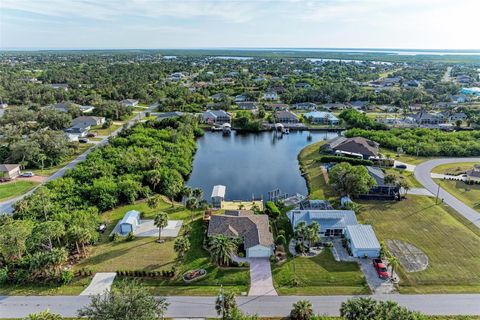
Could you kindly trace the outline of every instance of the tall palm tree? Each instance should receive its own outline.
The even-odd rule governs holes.
[[[174,249],[180,258],[184,258],[183,257],[185,254],[190,248],[190,241],[185,237],[177,237],[174,243]]]
[[[397,269],[399,265],[399,261],[395,256],[391,255],[388,258],[388,265],[390,266],[391,270],[391,277],[395,276],[394,275],[395,270]]]
[[[148,198],[147,200],[147,204],[149,208],[154,209],[159,207],[162,201],[161,196],[159,195],[155,195],[153,196]]]
[[[191,214],[191,221],[195,220],[194,219],[193,211],[197,208],[198,204],[198,202],[196,198],[189,198],[186,202],[186,208],[190,210]]]
[[[307,228],[307,237],[309,242],[309,246],[313,245],[312,244],[312,242],[314,243],[319,241],[320,239],[319,235],[320,231],[320,226],[317,221],[313,221]]]
[[[311,302],[307,300],[301,300],[294,304],[293,303],[293,308],[291,311],[290,315],[291,319],[296,320],[306,320],[310,319],[313,315],[313,310]]]
[[[193,198],[194,197],[198,200],[200,200],[203,196],[203,190],[200,188],[195,188],[192,191]]]
[[[231,292],[224,293],[222,288],[216,300],[215,307],[216,310],[218,315],[223,319],[228,319],[232,318],[232,313],[236,308],[237,310],[237,306],[235,298],[235,293]]]
[[[161,239],[161,232],[162,228],[165,228],[168,224],[168,214],[164,212],[160,212],[155,216],[154,220],[154,224],[158,229],[159,227],[159,234],[158,241],[162,240]]]
[[[210,252],[212,260],[219,265],[227,265],[231,261],[231,257],[237,253],[238,247],[236,241],[224,235],[218,235],[211,237],[209,242],[210,248]]]
[[[187,199],[191,197],[193,192],[192,188],[188,186],[184,186],[182,190],[182,195]]]

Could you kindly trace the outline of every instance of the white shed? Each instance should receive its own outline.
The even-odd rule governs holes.
[[[119,230],[121,234],[127,234],[134,231],[136,227],[140,224],[140,212],[136,210],[130,210],[132,211],[128,211],[120,222],[119,225]]]
[[[348,240],[352,254],[355,257],[363,258],[367,257],[370,258],[374,258],[379,257],[380,253],[380,244],[376,237],[373,229],[371,225],[348,225],[346,228],[345,236]]]
[[[220,208],[222,202],[225,198],[226,186],[222,185],[215,185],[213,188],[211,196],[212,206],[215,208]]]

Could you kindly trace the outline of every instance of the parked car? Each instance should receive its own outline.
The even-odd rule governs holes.
[[[395,168],[400,169],[405,169],[408,167],[404,164],[399,164],[395,166]]]
[[[390,277],[388,270],[386,266],[383,262],[382,259],[376,258],[377,259],[373,259],[373,265],[379,277],[383,279],[386,279]]]
[[[89,139],[87,138],[80,138],[78,139],[79,143],[88,143],[89,141]]]
[[[32,172],[22,172],[21,175],[21,177],[33,177],[34,175],[34,173]]]

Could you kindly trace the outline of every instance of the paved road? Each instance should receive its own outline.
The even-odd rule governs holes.
[[[462,202],[452,195],[441,188],[434,181],[431,176],[431,172],[434,167],[444,164],[452,163],[471,162],[480,162],[480,158],[445,158],[441,159],[435,159],[424,162],[416,166],[414,173],[416,179],[429,191],[436,196],[438,192],[439,199],[443,199],[447,204],[475,225],[480,228],[480,214],[475,210]]]
[[[393,300],[410,309],[431,315],[480,315],[480,294],[410,295],[388,294],[372,296],[378,300]],[[250,314],[257,314],[263,317],[284,317],[288,315],[294,303],[302,299],[310,300],[316,313],[334,316],[338,316],[341,303],[353,297],[351,296],[261,296],[257,297],[237,297],[237,303],[242,310]],[[10,297],[0,296],[0,318],[22,318],[32,313],[48,309],[52,312],[61,314],[66,317],[75,317],[78,309],[88,304],[90,299],[86,296],[50,296],[40,297],[36,296],[22,297]],[[166,317],[182,318],[207,317],[212,318],[216,317],[214,305],[216,297],[197,297],[182,296],[172,297],[166,298],[170,304]]]
[[[4,213],[11,214],[13,211],[13,205],[18,201],[31,194],[36,191],[37,188],[43,184],[63,176],[68,170],[73,168],[77,163],[84,161],[89,153],[93,151],[96,147],[107,145],[109,137],[113,137],[119,134],[123,127],[121,127],[116,130],[112,132],[110,136],[105,137],[103,140],[95,144],[65,166],[50,176],[41,184],[35,188],[24,194],[6,201],[0,202],[0,214]],[[159,106],[158,102],[151,105],[142,112],[139,113],[133,118],[126,123],[126,127],[131,127],[134,123],[140,120],[144,117],[146,113],[155,110]]]

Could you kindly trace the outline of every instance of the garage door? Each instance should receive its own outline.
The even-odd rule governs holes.
[[[250,258],[260,258],[267,257],[267,258],[271,255],[271,251],[270,248],[261,246],[254,246],[256,247],[249,248],[247,251],[247,257]]]

